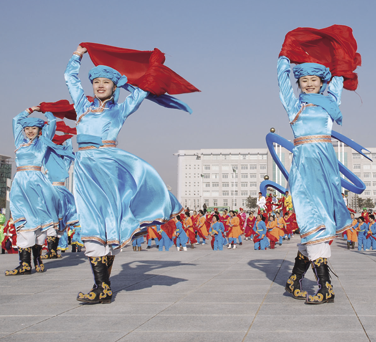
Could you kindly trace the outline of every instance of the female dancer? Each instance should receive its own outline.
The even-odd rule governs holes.
[[[176,241],[177,251],[180,251],[182,245],[183,251],[187,251],[187,249],[186,245],[188,241],[188,237],[186,233],[183,228],[182,221],[182,220],[179,214],[173,219],[175,220],[176,228],[175,235],[176,233]]]
[[[44,113],[49,122],[46,125],[42,119],[28,117],[33,111],[41,111],[37,105],[22,112],[13,119],[13,131],[16,149],[16,158],[17,172],[14,178],[10,194],[10,208],[17,231],[17,244],[19,253],[20,265],[13,270],[4,272],[6,276],[16,275],[31,274],[31,249],[33,252],[33,256],[35,268],[37,272],[44,272],[44,266],[40,257],[43,244],[46,238],[46,230],[50,228],[58,227],[58,218],[59,198],[50,182],[41,171],[42,164],[48,147],[47,143],[51,141],[55,133],[56,125],[56,118],[49,112]],[[42,130],[42,137],[38,136]]]
[[[136,111],[149,93],[133,86],[132,92],[121,105],[117,103],[121,86],[125,86],[127,79],[114,69],[101,65],[90,70],[89,78],[92,83],[95,97],[94,102],[90,103],[84,94],[78,74],[83,54],[88,51],[79,45],[70,60],[65,73],[66,82],[78,116],[77,125],[77,141],[79,146],[74,167],[76,203],[82,229],[82,237],[94,276],[95,286],[88,294],[79,293],[76,300],[88,303],[110,303],[112,298],[109,277],[116,249],[118,251],[130,241],[133,235],[148,225],[164,222],[180,212],[182,208],[174,196],[170,193],[157,173],[149,164],[135,156],[116,147],[117,136],[127,117]]]
[[[298,246],[299,250],[292,273],[286,284],[286,291],[292,293],[295,299],[306,299],[306,304],[317,304],[334,301],[334,294],[330,279],[327,260],[331,255],[329,241],[333,239],[335,235],[349,228],[351,224],[351,218],[341,195],[341,184],[337,158],[331,140],[333,122],[342,123],[342,115],[338,109],[343,86],[343,77],[331,77],[330,70],[322,65],[314,63],[305,63],[297,65],[293,68],[294,75],[298,82],[301,93],[298,99],[294,95],[290,80],[290,62],[287,57],[281,56],[278,61],[278,79],[280,90],[280,99],[287,113],[295,137],[292,163],[289,180],[293,202],[301,235],[301,242]],[[313,296],[307,296],[307,292],[301,290],[301,282],[311,262],[319,284],[319,291]],[[328,90],[328,96],[323,96],[327,83],[331,81]]]

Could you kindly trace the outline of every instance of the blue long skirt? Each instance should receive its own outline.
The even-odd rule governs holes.
[[[167,189],[163,181],[154,168],[141,159],[127,152],[117,148],[105,148],[84,150],[77,153],[74,169],[75,181],[75,197],[79,219],[82,229],[82,240],[93,240],[105,244],[112,245],[113,248],[122,247],[131,241],[132,236],[144,227],[145,231],[147,226],[164,223],[182,211],[182,207],[175,197]]]
[[[60,225],[59,229],[62,230],[66,229],[67,227],[75,224],[78,222],[78,218],[76,208],[75,201],[73,195],[69,192],[67,188],[63,186],[54,186],[59,196],[61,204],[60,209],[59,217],[60,221]]]
[[[20,229],[23,231],[33,231],[39,229],[46,230],[52,226],[57,226],[59,221],[58,218],[60,203],[59,197],[50,181],[39,171],[18,171],[14,178],[10,194],[10,208],[17,230]]]

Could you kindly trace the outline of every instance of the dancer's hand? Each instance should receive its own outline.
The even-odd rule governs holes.
[[[83,55],[83,54],[87,52],[87,49],[83,47],[80,45],[79,45],[76,50],[77,53],[78,51],[78,53]]]
[[[39,106],[34,106],[30,108],[34,111],[40,112],[41,111]]]

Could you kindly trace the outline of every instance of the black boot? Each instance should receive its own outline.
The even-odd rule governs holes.
[[[347,249],[350,249],[350,244],[351,244],[348,240],[347,242]]]
[[[57,236],[54,244],[54,245],[56,253],[56,258],[61,258],[61,254],[58,254],[58,246],[60,238],[58,237]],[[65,252],[65,249],[64,251],[60,250],[62,251],[60,252]]]
[[[57,249],[56,243],[57,237],[48,236],[47,239],[48,253],[42,256],[41,255],[41,259],[55,259],[57,258],[56,247]]]
[[[87,295],[81,292],[77,295],[77,300],[85,303],[94,304],[100,303],[105,304],[111,303],[112,296],[112,292],[110,287],[107,255],[102,257],[89,257],[90,263],[94,276],[95,285]]]
[[[333,303],[334,301],[335,295],[333,290],[333,286],[331,284],[329,271],[329,267],[327,263],[327,258],[320,258],[312,261],[312,268],[314,272],[319,288],[315,295],[311,296],[311,295],[307,296],[306,304],[314,304]]]
[[[113,264],[114,262],[115,256],[113,255],[108,255],[107,257],[108,273],[109,278],[110,278]]]
[[[72,244],[72,253],[76,253],[76,244]]]
[[[31,249],[30,247],[28,248],[18,248],[19,254],[19,266],[17,267],[13,270],[7,270],[5,273],[6,276],[21,275],[31,274]]]
[[[299,252],[298,253],[295,259],[295,263],[291,275],[287,281],[285,288],[285,290],[293,295],[293,298],[301,300],[305,300],[307,296],[307,291],[302,291],[302,283],[304,276],[308,269],[310,265],[309,259]]]
[[[45,268],[44,269],[44,265],[41,259],[42,247],[41,245],[34,245],[32,248],[33,255],[33,259],[36,272],[44,272]]]
[[[354,241],[350,244],[352,244],[352,249],[356,248],[355,247],[355,242]]]

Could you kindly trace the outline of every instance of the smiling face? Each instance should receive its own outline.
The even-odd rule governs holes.
[[[116,87],[112,81],[109,79],[100,77],[94,79],[92,84],[95,97],[102,101],[109,99],[112,97],[113,93],[116,89]]]
[[[26,137],[30,140],[36,139],[35,138],[39,133],[39,127],[32,126],[34,127],[25,127],[25,129],[24,129]]]
[[[299,86],[302,92],[308,94],[318,94],[322,85],[323,84],[321,79],[317,76],[313,75],[307,75],[309,76],[304,76],[300,78],[299,79]]]

